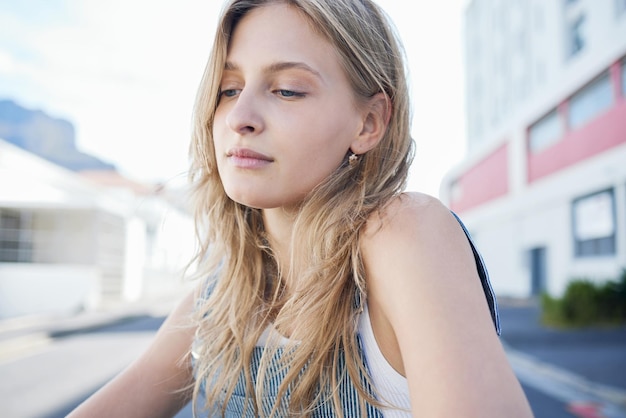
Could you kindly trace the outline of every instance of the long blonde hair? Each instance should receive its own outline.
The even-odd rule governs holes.
[[[331,399],[338,415],[342,416],[337,386],[342,377],[337,375],[339,358],[344,355],[347,373],[356,384],[362,409],[366,402],[377,404],[360,377],[366,374],[359,352],[357,337],[357,321],[365,291],[364,273],[359,246],[359,236],[369,215],[381,207],[404,188],[413,153],[413,142],[409,134],[410,115],[407,85],[402,48],[384,12],[370,0],[230,0],[223,10],[209,60],[197,95],[191,150],[191,178],[199,250],[194,260],[199,276],[215,278],[208,285],[213,290],[198,302],[197,317],[199,347],[196,351],[194,400],[204,388],[207,407],[227,403],[243,373],[247,397],[251,399],[257,414],[266,415],[261,403],[270,360],[278,351],[267,346],[255,382],[249,366],[257,341],[270,322],[277,329],[291,329],[293,334],[308,337],[288,346],[281,358],[286,376],[279,389],[279,401],[268,415],[284,414],[285,408],[300,416],[309,414],[319,401]],[[291,261],[288,267],[278,265],[265,236],[261,211],[235,202],[225,194],[217,169],[212,130],[220,83],[230,38],[237,24],[250,10],[271,3],[285,3],[299,10],[315,30],[335,47],[358,100],[366,100],[383,91],[390,100],[392,109],[387,131],[377,146],[361,156],[355,167],[345,162],[305,198],[296,216],[291,243]],[[298,284],[287,293],[282,292],[285,282]]]

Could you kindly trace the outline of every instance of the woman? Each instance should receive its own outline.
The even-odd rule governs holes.
[[[231,0],[225,8],[197,98],[195,126],[191,150],[196,218],[200,248],[195,261],[199,277],[210,277],[171,314],[144,355],[74,412],[73,416],[171,417],[193,396],[199,414],[214,416],[315,416],[529,417],[533,416],[498,339],[497,312],[487,278],[462,225],[439,201],[426,195],[402,193],[414,149],[409,132],[409,105],[401,49],[382,11],[368,0]]]

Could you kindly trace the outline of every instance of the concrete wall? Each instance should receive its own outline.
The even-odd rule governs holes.
[[[531,248],[545,247],[547,252],[547,291],[555,295],[561,295],[570,279],[583,277],[598,281],[617,277],[622,268],[626,268],[626,163],[626,145],[622,145],[534,183],[532,187],[493,201],[460,214],[476,241],[491,274],[496,294],[525,297],[530,294],[530,271],[528,252]],[[613,189],[615,205],[616,237],[616,254],[608,256],[579,257],[574,254],[572,204],[575,199],[607,189]]]
[[[98,271],[94,267],[68,264],[62,265],[15,263],[0,263],[0,319],[24,315],[51,314],[68,314],[84,309],[88,309],[98,304],[100,280]]]
[[[178,292],[183,285],[180,279],[183,267],[191,258],[194,246],[194,232],[191,217],[181,209],[184,194],[180,199],[158,194],[140,194],[125,186],[112,186],[95,183],[5,142],[0,137],[0,208],[19,214],[25,220],[19,227],[19,236],[28,256],[0,263],[0,317],[61,312],[133,301],[146,297],[157,297]]]

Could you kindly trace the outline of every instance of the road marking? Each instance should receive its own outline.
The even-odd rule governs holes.
[[[4,363],[18,359],[30,354],[34,351],[42,348],[50,344],[52,340],[47,333],[41,332],[26,335],[10,339],[10,340],[0,343],[0,363]]]
[[[593,402],[574,402],[576,403],[571,403],[566,406],[567,410],[577,417],[582,418],[605,418],[602,409],[602,405],[597,404]]]
[[[550,396],[570,406],[583,405],[594,405],[603,418],[626,418],[626,390],[594,382],[574,373],[542,361],[505,345],[507,356],[515,373],[521,382]],[[577,415],[583,417],[586,415]]]

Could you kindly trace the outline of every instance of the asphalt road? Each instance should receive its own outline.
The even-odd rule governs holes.
[[[502,308],[500,313],[503,326],[502,339],[510,346],[515,349],[559,367],[563,368],[594,382],[626,389],[626,327],[613,327],[561,330],[545,328],[540,325],[540,312],[535,306]]]
[[[54,418],[63,417],[83,400],[100,387],[141,353],[164,318],[146,316],[83,333],[59,335],[48,343],[18,357],[0,362],[0,416],[8,418]],[[537,313],[531,308],[502,309],[502,318],[504,326],[503,341],[509,346],[572,370],[599,381],[618,385],[624,383],[625,375],[619,371],[626,370],[626,352],[623,345],[615,343],[615,329],[610,337],[602,330],[590,330],[585,333],[561,333],[540,329],[533,325],[533,316]],[[576,415],[568,411],[572,406],[571,398],[566,402],[560,397],[534,384],[527,384],[522,379],[522,384],[537,418],[571,418],[595,415]],[[178,414],[176,418],[192,418],[190,405]]]

